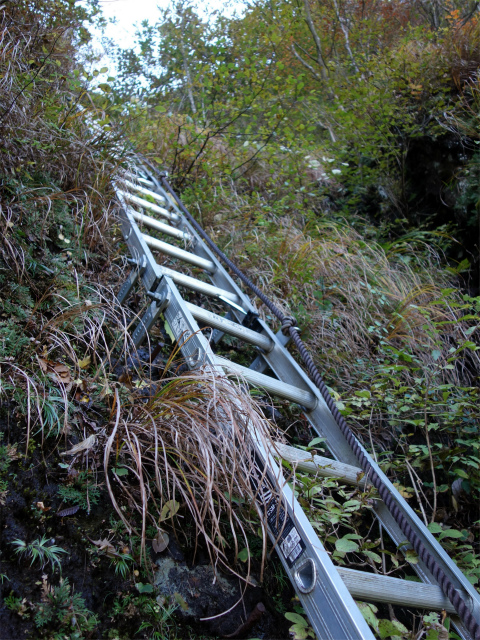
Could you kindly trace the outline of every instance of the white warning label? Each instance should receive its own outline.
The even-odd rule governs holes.
[[[296,528],[294,526],[282,542],[280,546],[284,556],[292,563],[296,560],[296,558],[300,555],[302,551],[301,538]]]
[[[174,334],[176,339],[185,342],[192,335],[184,318],[181,312],[178,312],[172,322],[172,330]]]

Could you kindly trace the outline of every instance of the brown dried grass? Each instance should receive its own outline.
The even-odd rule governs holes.
[[[163,518],[162,511],[167,503],[175,501],[180,505],[179,515],[167,522],[176,537],[189,537],[188,542],[195,547],[194,556],[201,540],[214,567],[221,566],[247,582],[251,563],[250,553],[246,568],[247,577],[235,565],[239,550],[249,547],[248,533],[256,535],[259,525],[263,532],[262,570],[266,556],[266,525],[256,501],[257,493],[251,481],[253,477],[260,479],[263,475],[253,457],[252,431],[268,452],[274,448],[274,441],[282,438],[262,415],[255,401],[228,377],[216,370],[205,367],[200,371],[164,378],[156,393],[147,404],[134,403],[127,414],[120,406],[117,393],[116,420],[105,447],[105,472],[107,479],[112,467],[121,460],[135,480],[126,482],[115,476],[120,494],[128,501],[130,508],[139,514],[142,522],[141,539],[144,548],[147,523],[161,530]],[[130,531],[135,527],[119,506],[112,484],[107,480],[108,489],[118,514]],[[188,532],[177,518],[188,514],[194,519],[195,531]]]
[[[433,248],[424,242],[420,253],[417,241],[398,243],[388,254],[374,241],[367,242],[350,226],[320,220],[309,235],[308,229],[301,230],[292,219],[282,217],[261,230],[258,226],[247,232],[234,222],[226,223],[219,232],[228,239],[228,251],[253,280],[285,312],[295,316],[301,304],[306,312],[305,325],[306,340],[318,364],[337,380],[349,385],[352,363],[374,361],[377,357],[378,333],[385,344],[407,352],[425,367],[432,365],[432,350],[440,350],[445,360],[452,345],[463,343],[469,325],[460,321],[462,311],[455,309],[455,301],[461,303],[460,293],[451,293],[448,299],[441,292],[452,286],[453,277],[440,267],[440,257]],[[468,384],[472,368],[462,365],[460,356],[455,369],[443,369],[439,374],[447,381],[456,384]],[[479,365],[477,354],[468,354]]]
[[[49,183],[50,194],[39,196],[34,189],[20,194],[3,193],[1,205],[3,216],[16,225],[21,218],[23,207],[34,204],[44,211],[46,218],[53,200],[60,199],[69,203],[72,215],[81,229],[83,243],[91,248],[102,244],[112,210],[110,202],[112,194],[111,179],[123,157],[118,134],[94,126],[95,118],[102,115],[88,94],[88,89],[74,80],[73,72],[77,65],[75,30],[79,26],[65,14],[61,20],[44,2],[4,4],[0,9],[0,136],[2,140],[2,152],[0,156],[0,175],[32,183],[41,175],[41,187]]]

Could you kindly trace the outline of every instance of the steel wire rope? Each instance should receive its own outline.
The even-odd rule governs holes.
[[[164,186],[174,198],[181,210],[195,229],[213,251],[238,277],[246,285],[252,290],[277,318],[281,323],[281,328],[284,335],[288,331],[299,352],[312,380],[319,390],[342,433],[355,454],[363,470],[368,476],[369,481],[376,488],[391,514],[414,549],[437,581],[443,592],[453,605],[462,621],[474,640],[480,640],[480,625],[475,618],[459,592],[432,555],[426,548],[421,540],[395,502],[388,488],[372,466],[356,437],[341,414],[327,388],[313,360],[300,336],[294,316],[285,316],[277,306],[223,253],[188,211],[172,188],[165,176],[160,174],[160,178]]]

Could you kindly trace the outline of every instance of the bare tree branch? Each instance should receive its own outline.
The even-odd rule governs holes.
[[[300,61],[302,65],[310,71],[317,80],[321,80],[321,75],[317,74],[313,67],[302,58],[297,52],[295,48],[296,43],[292,43],[291,48],[292,52],[296,58]]]
[[[295,46],[305,54],[305,55],[316,63],[316,58],[313,56],[304,48],[297,42],[294,42]]]
[[[470,10],[463,16],[461,25],[463,26],[472,19],[473,15],[477,12],[478,8],[479,8],[480,2],[475,1],[472,6]]]
[[[317,124],[322,128],[326,129],[329,133],[331,139],[333,143],[337,142],[332,126],[327,122],[326,124],[322,122],[319,120],[317,120]]]

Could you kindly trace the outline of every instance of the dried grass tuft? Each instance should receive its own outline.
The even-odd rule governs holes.
[[[284,312],[293,314],[305,327],[305,338],[321,369],[348,386],[351,376],[351,364],[356,361],[365,363],[375,359],[379,342],[407,352],[425,367],[433,366],[432,353],[437,349],[446,360],[452,345],[460,345],[467,337],[468,322],[461,322],[461,296],[452,289],[447,296],[443,292],[454,285],[452,276],[441,268],[441,256],[420,237],[402,241],[392,246],[388,254],[378,243],[365,241],[360,234],[347,225],[319,220],[309,236],[308,230],[301,230],[292,219],[279,218],[262,229],[255,227],[248,233],[235,222],[223,225],[221,235],[229,238],[228,253],[245,261],[242,266],[254,282],[267,293]],[[456,368],[439,371],[445,381],[457,384],[468,384],[480,364],[477,354],[465,353],[465,358],[475,359],[475,366],[458,358]]]
[[[251,478],[260,479],[262,474],[254,458],[250,429],[269,451],[275,441],[282,438],[262,415],[254,400],[237,384],[219,372],[206,367],[200,371],[163,379],[156,393],[146,405],[133,404],[128,417],[120,409],[117,396],[116,421],[105,448],[105,472],[107,477],[120,460],[136,481],[125,483],[122,477],[115,476],[120,493],[128,500],[129,506],[140,514],[142,521],[141,539],[144,546],[147,524],[159,529],[166,524],[171,526],[175,536],[194,538],[195,554],[202,539],[213,566],[221,565],[244,580],[248,579],[236,570],[231,561],[231,549],[236,559],[240,550],[249,547],[248,532],[257,535],[257,527],[262,526],[264,542],[262,568],[265,560],[267,535],[264,523],[255,500],[257,494]],[[188,532],[175,517],[165,519],[165,508],[173,504],[181,506],[177,518],[190,513],[196,530]],[[107,481],[113,503],[120,517],[131,531],[133,526],[119,507],[113,486]],[[247,577],[250,571],[250,556],[247,567]]]
[[[0,157],[0,172],[8,193],[3,193],[0,208],[6,221],[16,225],[21,224],[25,208],[38,207],[47,220],[52,200],[61,200],[67,203],[81,235],[78,239],[89,248],[102,246],[112,211],[111,198],[112,194],[111,179],[119,167],[125,151],[118,133],[91,125],[103,115],[88,94],[88,88],[75,77],[78,43],[75,38],[80,25],[74,11],[62,16],[55,16],[44,2],[29,3],[21,1],[0,6],[0,136],[2,140],[2,153]],[[17,181],[14,194],[8,187],[9,178]],[[32,182],[43,189],[41,193],[31,187]],[[29,186],[18,190],[18,180]],[[8,245],[3,251],[12,252]]]

